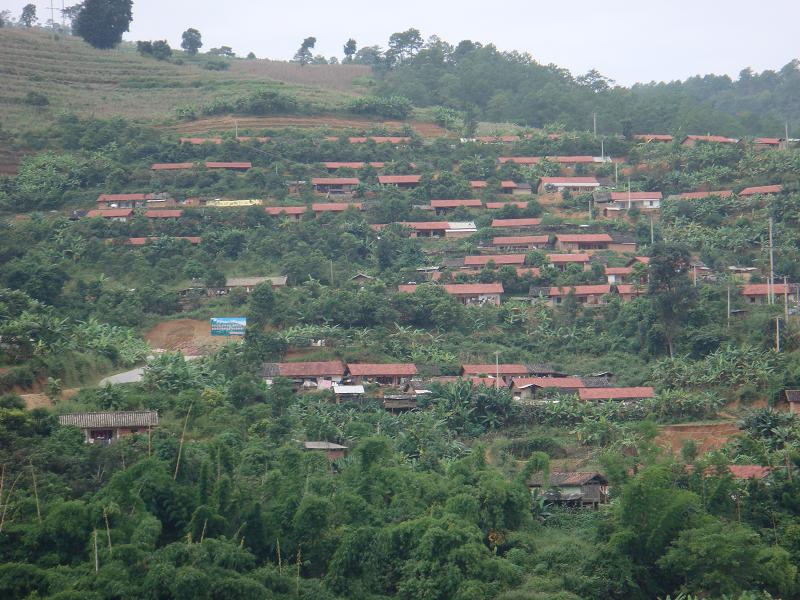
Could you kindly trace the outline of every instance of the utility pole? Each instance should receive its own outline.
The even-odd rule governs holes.
[[[731,327],[730,326],[731,314],[731,295],[730,284],[728,284],[727,289],[727,328]]]
[[[781,317],[776,317],[776,351],[779,352],[781,351],[780,334],[780,329]]]
[[[604,140],[605,139],[601,138],[601,158],[604,162],[605,155],[604,154]]]
[[[653,218],[651,214],[650,216],[650,233],[651,245],[655,244],[654,243],[654,227]]]
[[[774,263],[773,240],[773,219],[770,215],[769,224],[769,253],[770,271],[768,287],[768,297],[770,305],[774,304]]]
[[[783,277],[784,289],[784,316],[786,321],[787,327],[789,323],[788,293],[788,285],[786,276]]]
[[[593,131],[594,137],[597,137],[597,125],[596,112],[592,112],[593,120]]]
[[[499,351],[495,351],[496,363],[496,375],[495,388],[497,385],[497,381],[499,381]]]
[[[51,27],[55,27],[54,13],[54,9],[53,0],[50,0],[50,7],[51,17],[50,21],[51,23]]]
[[[618,163],[615,162],[614,164],[615,176],[615,186],[618,185]]]

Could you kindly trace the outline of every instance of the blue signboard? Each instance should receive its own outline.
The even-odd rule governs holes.
[[[212,336],[241,336],[245,335],[246,325],[246,317],[213,317],[210,319],[211,333]]]

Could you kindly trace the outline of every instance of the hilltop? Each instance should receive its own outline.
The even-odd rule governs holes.
[[[207,102],[212,98],[237,96],[266,88],[282,89],[321,111],[342,109],[344,102],[365,92],[370,81],[370,68],[362,65],[299,65],[285,62],[254,59],[227,59],[229,66],[226,71],[212,71],[204,68],[205,56],[194,59],[184,57],[168,62],[140,56],[130,43],[109,51],[96,50],[75,37],[59,35],[36,29],[0,29],[0,76],[4,82],[0,94],[0,127],[7,129],[28,129],[30,124],[51,121],[61,111],[69,111],[83,116],[122,117],[140,122],[161,123],[174,121],[176,107]],[[43,94],[50,103],[43,107],[32,106],[24,101],[28,93]]]

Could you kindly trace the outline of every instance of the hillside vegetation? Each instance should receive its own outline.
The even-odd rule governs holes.
[[[174,119],[176,106],[203,104],[213,97],[234,97],[268,88],[287,91],[321,111],[339,109],[348,98],[363,92],[357,81],[369,76],[370,68],[359,65],[301,65],[267,60],[228,59],[229,69],[220,72],[203,69],[204,60],[184,58],[184,65],[139,56],[130,45],[107,51],[95,50],[77,38],[57,35],[40,30],[2,29],[0,34],[0,126],[7,129],[29,129],[51,120],[62,110],[100,117],[119,116],[141,121],[159,122]],[[31,92],[43,94],[50,103],[46,106],[30,106],[25,97]]]

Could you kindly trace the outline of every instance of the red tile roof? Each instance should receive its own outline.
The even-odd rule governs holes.
[[[278,216],[282,214],[291,215],[297,215],[305,213],[307,209],[305,206],[277,206],[275,207],[265,207],[265,210],[269,215]]]
[[[755,138],[754,141],[755,144],[766,145],[779,145],[781,141],[780,138],[766,138],[760,137],[762,138]]]
[[[498,162],[502,164],[510,162],[511,163],[523,165],[538,164],[542,159],[542,157],[532,156],[522,156],[520,157],[499,157]]]
[[[235,139],[240,142],[248,142],[254,140],[258,142],[263,143],[267,142],[271,139],[268,137],[263,137],[239,136]]]
[[[501,294],[505,292],[501,283],[492,283],[490,284],[448,284],[442,286],[448,294],[455,295],[470,295],[493,294]],[[414,293],[418,286],[415,284],[404,284],[398,286],[398,291],[406,293]]]
[[[549,296],[565,296],[574,291],[574,295],[600,295],[609,294],[611,291],[611,286],[607,284],[603,284],[599,285],[584,285],[555,287],[551,287],[549,291]]]
[[[550,156],[546,157],[548,161],[556,162],[562,164],[569,164],[592,163],[596,162],[593,156],[584,156]]]
[[[194,168],[194,163],[188,162],[182,163],[155,163],[151,165],[151,169],[156,171],[167,170],[189,170]]]
[[[122,209],[97,209],[88,211],[87,216],[91,218],[95,217],[110,218],[130,217],[133,213],[133,209],[128,209],[124,208]]]
[[[574,377],[522,377],[513,379],[513,387],[518,389],[533,386],[542,388],[579,389],[584,387],[584,383],[580,378]]]
[[[527,208],[528,203],[524,201],[509,201],[507,202],[487,202],[485,206],[488,209],[502,209],[507,206],[513,206],[522,209]]]
[[[207,161],[204,166],[208,169],[249,169],[252,167],[252,163],[247,161],[239,162],[219,162]]]
[[[541,219],[537,218],[515,218],[513,219],[494,219],[491,224],[491,227],[496,228],[501,228],[506,227],[510,228],[521,227],[529,227],[541,225]]]
[[[414,364],[406,363],[381,364],[369,363],[364,363],[356,364],[348,363],[347,367],[351,375],[356,376],[412,376],[417,373],[417,369]]]
[[[308,377],[339,376],[344,375],[345,371],[344,364],[340,361],[328,361],[326,362],[307,362],[285,363],[279,363],[278,368],[280,376],[289,377]]]
[[[478,199],[441,199],[439,200],[431,200],[430,203],[431,207],[436,208],[450,208],[463,207],[478,208],[482,207],[482,201]]]
[[[504,236],[494,237],[492,243],[495,246],[530,244],[546,244],[549,240],[549,236],[545,235],[540,235],[536,236]]]
[[[650,141],[669,142],[673,141],[673,136],[666,134],[634,134],[634,139],[646,141]]]
[[[207,143],[218,145],[222,143],[222,138],[189,138],[181,137],[179,140],[181,144],[201,145]]]
[[[540,269],[535,267],[517,267],[516,272],[517,276],[520,277],[529,274],[535,277],[539,277],[541,273]]]
[[[584,400],[617,400],[634,399],[651,398],[655,395],[652,387],[609,387],[605,388],[582,388],[578,390],[579,399]]]
[[[146,210],[144,214],[146,218],[180,218],[183,214],[183,210],[177,209],[153,209],[149,210]]]
[[[548,254],[547,257],[551,263],[584,263],[590,261],[589,255],[585,254]]]
[[[610,267],[606,266],[603,272],[607,275],[625,275],[630,274],[634,271],[632,267]]]
[[[682,143],[686,142],[687,140],[708,142],[719,143],[737,143],[738,140],[722,136],[714,135],[687,135],[684,139]]]
[[[472,189],[479,189],[488,187],[488,183],[487,181],[479,180],[473,180],[469,182]]]
[[[646,293],[646,287],[640,286],[637,288],[632,284],[619,284],[616,286],[619,294],[624,295],[629,295],[634,294],[638,296]]]
[[[769,284],[744,284],[741,289],[741,294],[745,296],[769,296]],[[772,285],[774,295],[783,295],[786,293],[791,293],[790,287],[780,283],[776,283]]]
[[[706,198],[712,196],[717,196],[721,198],[725,198],[730,196],[733,194],[733,190],[720,190],[718,191],[706,191],[688,192],[680,194],[678,198],[685,199],[701,199]]]
[[[493,294],[500,294],[504,293],[504,289],[501,283],[490,283],[488,284],[447,284],[443,286],[446,292],[453,295],[470,295]]]
[[[417,175],[385,175],[381,176],[378,176],[378,182],[381,184],[417,184],[421,181],[421,176]]]
[[[322,164],[328,169],[333,169],[346,168],[358,170],[364,168],[366,164],[365,162],[345,162],[327,161]],[[385,162],[369,162],[370,166],[377,169],[385,167]]]
[[[479,375],[483,374],[490,375],[494,375],[499,372],[500,375],[527,375],[529,371],[525,365],[521,364],[507,364],[501,363],[497,366],[494,362],[490,364],[468,364],[462,365],[462,373],[466,375]]]
[[[490,262],[493,262],[497,265],[522,265],[525,261],[526,255],[522,254],[510,254],[506,255],[490,255],[468,256],[464,257],[464,266],[482,266],[486,265]]]
[[[599,181],[594,177],[541,177],[541,183],[546,185],[549,184],[555,185],[560,184],[568,185],[575,184],[588,184],[599,185]]]
[[[396,144],[407,143],[411,141],[411,137],[387,136],[372,136],[368,137],[352,137],[348,138],[348,142],[352,144],[365,143],[368,141],[372,141],[379,144],[382,143],[387,143]]]
[[[312,186],[327,185],[359,185],[360,181],[358,178],[312,178],[311,182]]]
[[[312,204],[312,212],[342,212],[351,207],[360,210],[362,207],[362,203],[358,202],[351,203],[316,203]]]
[[[608,243],[614,241],[609,234],[601,233],[603,234],[557,234],[556,237],[557,242],[572,243],[593,243],[604,242]]]
[[[629,199],[634,200],[639,200],[662,199],[662,194],[659,190],[655,192],[611,192],[611,201],[625,201]]]
[[[780,193],[782,190],[782,185],[777,184],[775,185],[757,186],[745,188],[739,192],[738,196],[749,196],[757,194],[767,194]]]
[[[139,193],[122,193],[118,194],[101,194],[97,199],[98,203],[102,202],[133,201],[144,201],[153,196],[151,194]]]
[[[148,242],[149,238],[147,237],[132,237],[127,239],[127,245],[139,246],[143,246]]]
[[[449,222],[437,221],[431,222],[399,222],[398,225],[403,225],[417,231],[443,231],[449,229]]]
[[[511,180],[504,180],[500,182],[500,185],[501,189],[515,189],[519,186],[518,185],[517,183]]]

